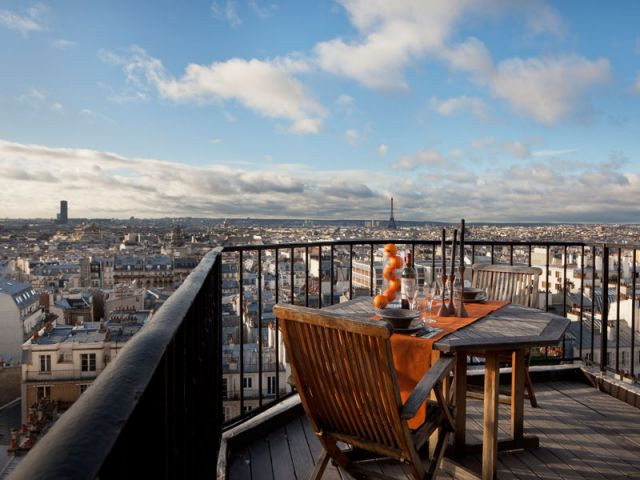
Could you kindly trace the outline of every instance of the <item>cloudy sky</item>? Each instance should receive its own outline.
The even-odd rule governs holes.
[[[186,216],[220,217],[387,218],[389,197],[395,197],[397,219],[408,220],[533,221],[640,222],[640,1],[621,1],[613,8],[605,2],[512,0],[389,1],[385,0],[292,1],[224,0],[197,2],[65,1],[39,2],[0,0],[0,217],[54,217],[60,198],[69,200],[71,217]]]

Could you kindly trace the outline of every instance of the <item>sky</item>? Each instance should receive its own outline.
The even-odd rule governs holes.
[[[110,218],[181,216],[274,218],[387,219],[392,196],[397,220],[524,222],[640,222],[640,1],[608,2],[513,0],[398,0],[278,1],[256,0],[175,1],[43,2],[0,0],[0,218],[54,218],[61,198],[69,201],[69,217]]]

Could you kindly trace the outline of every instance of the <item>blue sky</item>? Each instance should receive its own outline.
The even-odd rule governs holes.
[[[542,221],[637,222],[640,187],[638,147],[640,92],[640,3],[620,1],[614,9],[604,3],[490,0],[433,2],[354,0],[317,2],[217,1],[210,2],[89,2],[48,2],[0,1],[0,169],[0,217],[53,217],[58,199],[69,199],[71,216],[224,216],[338,218],[385,218],[390,196],[395,197],[398,218],[407,220]]]

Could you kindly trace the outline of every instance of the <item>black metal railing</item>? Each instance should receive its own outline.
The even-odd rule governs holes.
[[[10,478],[31,480],[57,478],[89,479],[94,478],[210,478],[215,471],[222,426],[220,307],[220,283],[221,249],[215,249],[206,255],[184,283],[158,311],[149,323],[135,335],[87,390],[22,460]]]
[[[277,318],[271,312],[272,305],[284,302],[320,308],[360,295],[373,295],[379,281],[375,254],[388,242],[412,251],[416,264],[422,266],[422,275],[436,279],[439,240],[360,239],[348,240],[221,247],[209,253],[148,324],[123,349],[81,398],[68,410],[19,465],[12,478],[196,477],[213,474],[221,431],[254,416],[293,394]],[[558,346],[541,350],[532,360],[539,363],[554,363],[582,360],[619,373],[624,369],[626,343],[621,341],[622,299],[623,275],[631,281],[631,298],[630,375],[635,375],[636,246],[554,241],[488,241],[468,240],[465,252],[474,261],[541,266],[544,270],[539,289],[544,296],[539,307],[575,318],[575,324]],[[625,273],[621,260],[632,251],[631,274]],[[610,302],[617,300],[615,325],[610,327]],[[616,292],[611,300],[608,287],[614,275]],[[611,256],[618,262],[615,273],[609,270]],[[580,256],[579,268],[567,259]],[[607,333],[612,327],[616,334],[613,344]],[[595,293],[598,281],[602,288],[600,297]],[[450,243],[444,253],[450,258]],[[591,278],[586,274],[591,264]]]
[[[621,324],[620,303],[623,299],[621,267],[622,251],[633,250],[631,281],[635,293],[636,267],[635,246],[598,244],[575,241],[551,241],[473,240],[466,243],[465,255],[471,254],[472,262],[480,261],[483,255],[489,263],[522,264],[543,268],[540,287],[542,309],[573,318],[572,327],[556,347],[548,347],[533,353],[532,362],[536,364],[550,364],[583,360],[600,366],[602,370],[634,376],[636,370],[635,335],[635,294],[625,296],[632,299],[630,335],[620,336]],[[250,295],[258,300],[257,319],[253,325],[263,334],[263,291],[265,287],[263,261],[267,257],[272,259],[273,303],[284,302],[320,308],[359,295],[373,295],[381,279],[375,271],[375,250],[387,243],[394,243],[402,248],[411,250],[416,263],[428,267],[432,282],[436,277],[439,240],[378,239],[355,239],[351,240],[285,243],[274,245],[248,245],[224,247],[223,262],[235,266],[239,280],[238,294],[241,299]],[[265,410],[287,395],[279,394],[276,398],[260,399],[260,406],[247,412],[242,394],[237,416],[228,420],[227,426],[235,425]],[[617,305],[615,322],[610,322],[609,259],[613,247],[618,257],[615,299]],[[621,338],[630,338],[630,350],[624,365],[620,362]],[[258,280],[255,285],[243,285],[243,279],[248,273],[255,274]],[[607,333],[610,324],[615,324],[616,335],[613,344]],[[263,343],[262,336],[254,347],[258,350],[258,358],[262,359]],[[275,325],[276,349],[281,349],[276,319],[272,319]],[[238,374],[241,380],[245,376],[244,361],[240,361]],[[328,292],[323,292],[323,279],[329,283]],[[451,246],[450,241],[446,246],[446,254],[449,259]],[[591,309],[585,307],[585,300],[590,297]],[[596,268],[597,259],[602,259],[602,267]],[[591,263],[591,278],[585,274]],[[579,264],[569,261],[574,257],[579,259]],[[239,340],[244,343],[243,328]],[[602,288],[597,294],[597,281]],[[316,260],[318,265],[312,268],[311,263]],[[275,352],[279,359],[282,352]],[[262,368],[259,377],[262,382]],[[615,350],[615,358],[610,357]],[[358,270],[366,267],[367,271]]]

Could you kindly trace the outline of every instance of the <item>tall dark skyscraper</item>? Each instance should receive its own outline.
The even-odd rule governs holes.
[[[60,212],[57,216],[57,223],[61,224],[65,224],[68,223],[68,202],[65,200],[61,200],[60,205]]]

